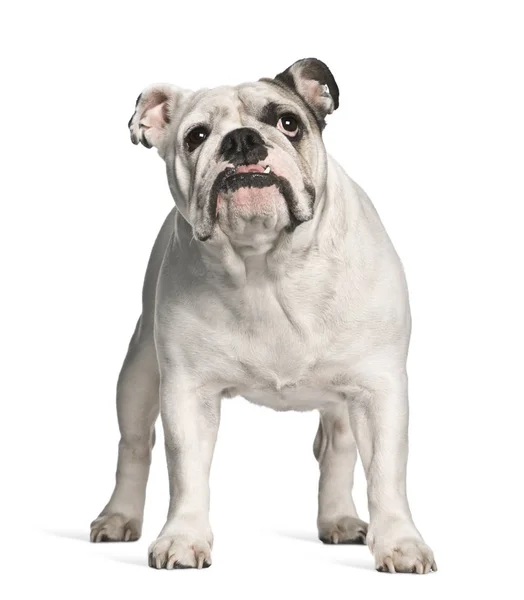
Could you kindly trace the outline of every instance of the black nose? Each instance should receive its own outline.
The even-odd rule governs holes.
[[[236,164],[254,164],[266,158],[268,153],[267,149],[261,136],[256,130],[249,128],[238,128],[228,133],[223,139],[220,150],[222,157],[229,162]]]

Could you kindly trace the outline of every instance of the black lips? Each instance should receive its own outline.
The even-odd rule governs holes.
[[[233,169],[233,173],[226,174],[220,191],[229,192],[233,192],[242,187],[250,187],[261,188],[276,185],[278,186],[278,178],[273,173],[251,172],[235,173]]]

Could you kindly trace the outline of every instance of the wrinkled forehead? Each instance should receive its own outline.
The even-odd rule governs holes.
[[[204,123],[212,126],[218,122],[242,123],[247,119],[252,118],[259,119],[268,105],[273,104],[285,109],[291,109],[302,114],[304,111],[296,97],[281,86],[265,81],[261,81],[254,83],[246,83],[236,86],[224,86],[211,89],[204,89],[195,93],[188,102],[180,122],[180,127],[183,129],[197,123]]]

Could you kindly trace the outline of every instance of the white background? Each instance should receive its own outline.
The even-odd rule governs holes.
[[[207,597],[226,595],[232,598],[339,598],[343,597],[456,598],[483,593],[513,597],[522,586],[522,361],[524,149],[523,26],[520,2],[374,2],[225,2],[7,2],[2,5],[1,149],[2,373],[2,516],[0,593],[14,584],[6,597],[105,598]],[[316,414],[277,414],[236,399],[225,403],[212,476],[212,519],[215,541],[213,568],[203,571],[156,572],[146,567],[146,549],[164,523],[169,495],[161,437],[155,449],[142,539],[135,544],[89,545],[88,526],[112,491],[118,436],[114,398],[116,378],[139,311],[142,278],[155,233],[172,205],[160,157],[130,143],[126,126],[139,91],[150,82],[169,81],[187,88],[209,87],[275,75],[300,57],[318,56],[331,67],[341,89],[340,108],[330,119],[325,134],[327,148],[372,198],[405,265],[410,287],[414,325],[409,365],[411,392],[409,491],[415,521],[436,554],[440,572],[425,577],[377,574],[366,547],[325,547],[315,539],[317,468],[311,448],[317,425]],[[362,516],[367,517],[364,480],[359,464],[355,497]]]

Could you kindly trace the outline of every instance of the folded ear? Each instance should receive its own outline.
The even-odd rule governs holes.
[[[327,114],[331,114],[339,105],[339,90],[336,82],[330,70],[324,62],[314,58],[306,58],[296,62],[283,72],[277,75],[275,79],[285,84],[304,99],[316,116],[322,129],[325,125],[325,118]]]
[[[183,98],[191,92],[169,84],[155,84],[148,87],[138,96],[135,107],[135,111],[128,123],[132,144],[142,143],[145,147],[150,148],[154,146],[158,149],[164,137],[166,127],[171,121]]]

